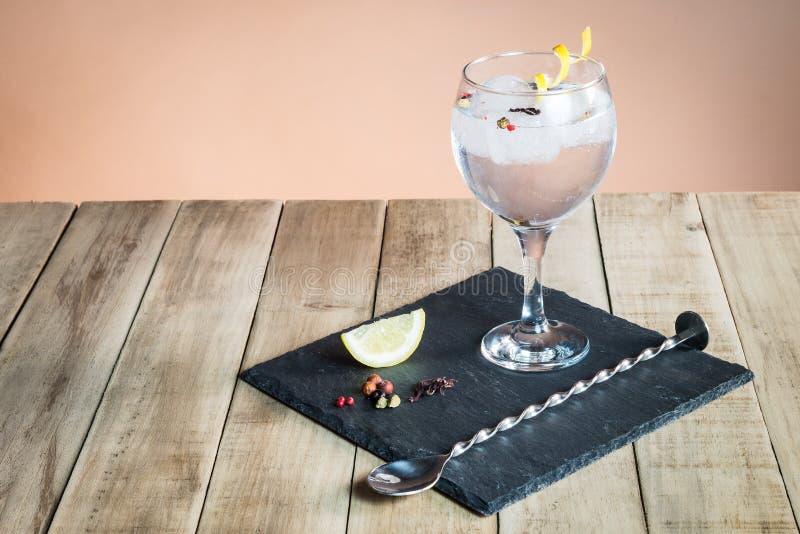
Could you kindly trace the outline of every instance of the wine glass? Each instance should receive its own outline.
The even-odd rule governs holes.
[[[558,73],[560,59],[553,52],[509,52],[477,59],[465,66],[452,114],[451,137],[454,156],[461,174],[475,196],[488,208],[511,225],[521,245],[524,271],[524,301],[521,318],[495,327],[484,336],[481,345],[482,355],[497,365],[520,371],[547,371],[571,366],[585,357],[589,350],[589,338],[575,326],[546,318],[543,304],[542,263],[548,238],[561,220],[570,214],[593,193],[607,172],[616,145],[616,120],[615,109],[603,65],[590,57],[571,55],[568,76],[555,87],[540,90],[532,79],[536,73]]]

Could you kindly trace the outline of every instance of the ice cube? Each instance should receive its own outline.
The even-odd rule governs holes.
[[[559,155],[561,148],[561,141],[557,132],[547,128],[519,126],[512,131],[498,128],[487,138],[489,157],[496,163],[502,165],[545,163],[552,161]]]
[[[559,136],[564,147],[575,147],[596,144],[606,143],[612,141],[616,128],[616,119],[613,107],[599,114],[591,115],[584,119],[569,125],[559,127]]]
[[[488,157],[487,137],[490,133],[491,126],[496,128],[495,124],[474,116],[461,108],[455,107],[452,112],[451,123],[451,133],[454,150],[463,150],[472,155],[480,157]]]
[[[567,147],[571,147],[608,142],[612,139],[616,126],[616,119],[613,104],[607,90],[596,87],[591,87],[565,96],[577,95],[570,99],[575,112],[566,118],[572,119],[571,122],[564,122],[560,128],[562,143]]]
[[[557,94],[552,94],[548,96],[542,96],[536,106],[541,112],[538,116],[541,126],[561,126],[571,124],[581,119],[588,107],[586,96],[581,90],[576,92]]]
[[[513,95],[496,93],[480,89],[476,91],[472,98],[471,110],[474,115],[481,117],[485,116],[491,119],[496,120],[509,114],[509,110],[513,108],[522,108],[532,106],[534,101],[533,90],[528,82],[521,78],[511,75],[504,75],[487,80],[482,85],[503,93],[518,93]],[[530,98],[523,93],[531,93]]]
[[[517,76],[511,75],[502,75],[490,79],[484,82],[482,85],[494,90],[505,93],[519,93],[534,92],[529,82]]]
[[[521,126],[517,126],[512,130],[499,128],[496,120],[477,118],[457,107],[452,110],[452,124],[451,132],[454,152],[458,158],[458,151],[462,150],[473,156],[488,158],[499,165],[508,165],[524,163],[546,163],[556,158],[560,152],[561,144],[557,129]]]

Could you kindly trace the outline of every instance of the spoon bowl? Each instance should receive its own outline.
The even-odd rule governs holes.
[[[441,476],[444,466],[451,457],[451,454],[439,454],[408,460],[398,460],[374,468],[367,477],[367,482],[372,489],[380,494],[399,496],[415,494],[431,488],[437,483]]]

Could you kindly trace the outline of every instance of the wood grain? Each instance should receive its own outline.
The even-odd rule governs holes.
[[[2,339],[45,264],[75,209],[75,205],[64,203],[0,203],[0,341]]]
[[[381,314],[491,267],[490,213],[473,200],[405,200],[390,202],[388,206],[375,309],[375,314]],[[496,532],[495,517],[481,517],[456,504],[434,490],[403,498],[391,498],[377,495],[366,486],[366,476],[371,469],[384,461],[359,447],[356,457],[348,525],[348,532],[358,533],[383,532]]]
[[[241,381],[237,384],[200,524],[199,532],[344,532],[346,524],[355,446]],[[381,201],[350,201],[330,202],[286,202],[243,365],[249,367],[330,333],[367,319],[371,316],[383,230],[385,203]]]
[[[182,205],[88,435],[51,526],[52,532],[111,531],[193,532],[196,527],[258,297],[257,285],[252,287],[253,273],[263,274],[280,211],[280,203],[272,201],[234,202],[194,201]]]
[[[796,517],[800,521],[800,442],[797,435],[797,425],[800,418],[800,266],[800,193],[757,193],[705,194],[698,196],[705,224],[727,294],[747,361],[755,376],[756,391]]]
[[[626,446],[570,476],[515,504],[500,512],[499,525],[501,533],[534,532],[645,532],[646,528],[634,455],[633,446]],[[572,215],[561,223],[551,238],[545,258],[544,285],[568,292],[572,296],[602,309],[609,310],[602,259],[592,202],[587,202]],[[496,216],[493,225],[493,251],[494,265],[521,272],[521,254],[519,244],[509,225]],[[606,513],[613,508],[614,514]]]
[[[74,217],[6,338],[0,353],[0,521],[5,532],[45,531],[80,449],[178,207],[177,203],[159,202],[135,202],[131,203],[84,203]]]
[[[84,203],[71,220],[71,205],[0,204],[0,338],[8,330],[0,352],[0,531],[46,531],[54,512],[52,531],[193,531],[255,532],[496,531],[546,531],[641,532],[647,526],[650,531],[798,531],[789,498],[798,507],[800,456],[793,431],[800,416],[800,355],[797,351],[800,247],[800,193],[703,195],[699,198],[711,244],[693,195],[600,195],[596,202],[613,312],[666,333],[678,312],[691,308],[706,316],[712,331],[711,354],[752,367],[756,386],[742,388],[636,443],[642,489],[639,496],[632,447],[627,447],[490,518],[480,518],[436,492],[400,499],[379,498],[364,487],[365,474],[381,461],[234,378],[243,352],[248,366],[365,319],[373,312],[382,313],[486,268],[493,263],[517,270],[520,251],[505,223],[497,221],[492,236],[489,213],[472,201],[390,201],[381,253],[385,202],[289,202],[284,210],[263,287],[259,290],[280,207],[276,203],[190,202],[179,210],[176,202]],[[545,282],[600,307],[608,307],[590,203],[562,224],[551,239]]]
[[[635,445],[648,527],[651,532],[693,531],[796,531],[795,523],[752,386],[748,385],[638,441]],[[613,312],[642,325],[671,334],[675,316],[685,309],[693,309],[705,317],[712,333],[708,352],[726,360],[744,364],[744,356],[694,196],[685,194],[628,194],[624,195],[599,195],[596,199],[599,228]]]

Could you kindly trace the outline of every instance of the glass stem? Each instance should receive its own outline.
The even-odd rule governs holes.
[[[524,287],[524,301],[520,323],[517,330],[521,333],[532,334],[539,334],[548,330],[548,325],[544,310],[543,297],[542,274],[543,260],[548,240],[555,226],[544,228],[533,228],[513,227],[521,246],[523,261]]]

